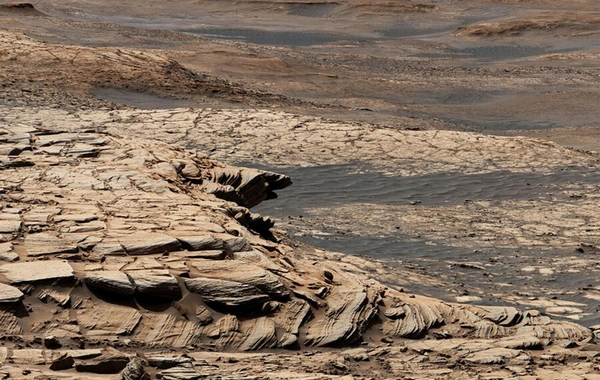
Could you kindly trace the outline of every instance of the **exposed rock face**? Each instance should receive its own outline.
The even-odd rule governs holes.
[[[127,272],[129,277],[133,283],[138,294],[148,297],[156,297],[176,300],[181,298],[181,290],[177,279],[171,275],[168,270],[143,270]]]
[[[261,308],[264,303],[269,301],[269,297],[254,286],[240,282],[198,277],[193,279],[185,280],[185,284],[189,291],[199,294],[205,302],[214,304],[219,307],[224,307],[228,309],[241,310],[256,310]]]
[[[35,281],[53,279],[73,277],[73,269],[67,261],[61,260],[51,260],[49,261],[43,261],[29,262],[5,264],[0,267],[0,272],[8,279],[10,283],[31,282]]]
[[[250,208],[265,200],[276,197],[275,191],[287,187],[292,184],[289,177],[274,173],[245,168],[240,169],[234,168],[221,168],[217,167],[208,172],[208,176],[209,182],[205,183],[204,187],[207,193],[214,194],[221,198],[235,202],[242,206]]]
[[[135,291],[135,287],[130,280],[130,279],[124,272],[118,271],[99,271],[87,273],[83,281],[89,286],[95,287],[112,293],[124,295],[133,295]]]
[[[260,267],[250,264],[241,265],[235,260],[216,261],[202,260],[191,260],[188,265],[205,276],[211,278],[237,282],[255,287],[271,297],[284,299],[289,298],[289,292],[285,286],[276,275]]]
[[[0,303],[11,303],[19,301],[23,298],[23,293],[18,289],[12,286],[0,283]]]
[[[471,363],[506,363],[523,357],[523,350],[540,349],[543,353],[551,343],[562,342],[566,345],[592,338],[592,331],[572,323],[554,321],[538,313],[511,308],[458,305],[396,291],[362,275],[351,274],[333,261],[314,262],[287,244],[270,241],[237,220],[237,214],[252,215],[248,210],[207,193],[203,184],[193,183],[179,171],[166,170],[181,161],[192,162],[198,179],[213,176],[229,186],[237,186],[238,195],[251,203],[289,182],[282,177],[253,170],[249,180],[245,170],[230,169],[186,151],[172,149],[160,143],[92,133],[44,134],[31,128],[1,124],[0,132],[4,137],[26,135],[31,154],[9,155],[3,161],[30,163],[6,167],[0,171],[0,183],[20,190],[0,194],[0,218],[16,214],[23,223],[6,229],[4,251],[15,252],[21,261],[0,264],[0,325],[4,335],[40,344],[46,336],[64,344],[111,341],[127,349],[176,349],[188,352],[211,349],[251,351],[272,348],[343,346],[364,341],[402,342],[421,337],[443,337],[463,348],[472,341],[485,342],[464,350],[461,360]],[[26,360],[58,369],[74,367],[78,371],[115,374],[132,363],[124,372],[131,378],[143,378],[142,363],[132,362],[130,354],[109,350],[90,361],[70,352],[69,357],[51,356],[42,347],[36,351],[6,351],[15,363]],[[206,374],[190,361],[172,363],[167,359],[157,362],[163,378],[197,378]],[[34,296],[46,301],[24,312],[24,307]],[[71,148],[51,154],[47,149],[67,142]],[[39,321],[30,326],[18,322],[27,315]],[[355,353],[351,356],[365,361],[368,353]],[[25,287],[25,295],[11,283]]]

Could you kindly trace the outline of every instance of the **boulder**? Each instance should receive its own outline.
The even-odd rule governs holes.
[[[87,273],[83,281],[89,286],[100,289],[107,292],[120,295],[133,295],[135,291],[135,286],[124,272],[118,271],[96,271]]]

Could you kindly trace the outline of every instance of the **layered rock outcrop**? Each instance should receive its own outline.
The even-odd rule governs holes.
[[[24,342],[38,351],[22,352],[22,344],[4,344],[5,353],[0,362],[27,363],[58,369],[98,372],[117,372],[127,367],[127,377],[142,371],[133,359],[134,353],[173,348],[185,353],[229,349],[247,351],[264,349],[354,345],[363,342],[382,342],[406,345],[406,339],[430,338],[454,340],[455,347],[463,347],[469,340],[490,342],[474,346],[460,359],[480,363],[502,363],[523,355],[522,350],[591,341],[592,331],[576,324],[551,320],[535,311],[522,311],[512,308],[459,305],[397,291],[367,277],[349,273],[331,261],[315,262],[298,250],[271,237],[268,218],[256,216],[240,205],[250,205],[272,196],[272,191],[290,184],[288,177],[257,170],[226,167],[192,152],[172,148],[164,143],[85,131],[78,133],[48,133],[29,126],[0,124],[0,137],[5,153],[0,159],[0,214],[3,261],[0,265],[0,325],[4,342]],[[164,368],[162,378],[196,378],[197,371],[189,362],[166,364],[168,359],[157,359]],[[119,347],[125,354],[104,349],[92,352],[80,349],[95,345]],[[63,352],[41,347],[47,338],[51,347],[62,347]],[[445,350],[448,344],[422,349]],[[234,204],[215,195],[239,202]],[[221,185],[226,191],[213,191]]]

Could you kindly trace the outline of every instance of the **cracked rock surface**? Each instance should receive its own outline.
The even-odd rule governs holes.
[[[166,349],[176,349],[197,361],[175,363],[161,371],[163,378],[196,378],[196,373],[218,373],[217,368],[200,366],[203,353],[214,349],[252,351],[270,348],[304,348],[308,352],[322,346],[346,346],[363,342],[368,346],[353,353],[348,364],[344,364],[346,355],[333,354],[332,372],[348,372],[352,362],[382,356],[395,374],[402,374],[403,362],[424,366],[421,354],[428,352],[446,358],[437,364],[426,364],[445,368],[449,361],[467,366],[484,363],[529,365],[545,354],[551,361],[558,346],[562,355],[580,356],[594,336],[591,330],[570,322],[554,321],[534,310],[524,311],[509,307],[486,307],[454,304],[395,290],[366,276],[364,271],[349,271],[337,260],[313,260],[315,253],[252,229],[239,214],[252,215],[245,207],[216,197],[205,185],[225,171],[264,185],[251,187],[253,192],[265,192],[289,182],[285,177],[252,169],[227,167],[190,151],[172,148],[161,142],[86,131],[50,132],[19,124],[0,124],[1,138],[29,145],[18,154],[6,154],[2,161],[8,163],[0,173],[2,189],[0,219],[12,221],[15,227],[1,234],[7,251],[16,253],[18,259],[0,265],[1,286],[0,321],[5,342],[2,371],[12,374],[32,365],[37,374],[60,368],[67,372],[119,373],[138,352],[148,356]],[[185,177],[181,164],[194,169],[194,178]],[[428,347],[426,342],[443,336],[445,343]],[[58,351],[41,346],[50,336]],[[317,350],[309,362],[325,355]],[[422,348],[412,339],[424,339]],[[241,356],[242,360],[256,360],[254,356]],[[236,181],[223,184],[235,188]]]

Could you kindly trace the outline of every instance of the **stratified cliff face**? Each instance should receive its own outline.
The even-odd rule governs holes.
[[[117,373],[126,367],[124,378],[143,378],[144,371],[162,371],[162,378],[189,379],[206,376],[202,355],[221,350],[251,351],[277,348],[309,350],[313,347],[367,344],[370,350],[352,352],[352,362],[367,360],[375,348],[389,347],[397,358],[411,362],[405,347],[413,347],[418,356],[431,351],[456,363],[505,363],[532,364],[532,354],[526,350],[536,348],[535,357],[549,356],[559,347],[575,347],[594,336],[588,329],[572,323],[553,321],[535,311],[520,311],[511,307],[486,307],[452,304],[391,289],[368,277],[347,271],[331,260],[313,260],[297,245],[276,241],[270,231],[272,221],[245,209],[272,196],[274,191],[292,183],[286,176],[251,169],[228,167],[191,152],[172,148],[160,142],[85,131],[64,133],[42,131],[28,125],[4,123],[0,125],[0,235],[0,323],[1,329],[0,374],[36,376],[59,369],[77,379],[75,372]],[[343,359],[338,363],[321,373],[349,373]],[[234,366],[212,369],[212,375],[240,369]],[[165,356],[164,350],[190,355],[185,357]],[[414,347],[416,338],[445,339],[441,341],[426,340]],[[389,370],[393,377],[407,371],[398,368]],[[560,355],[582,355],[563,348]],[[446,368],[447,360],[432,366]],[[299,365],[296,372],[309,371]]]

